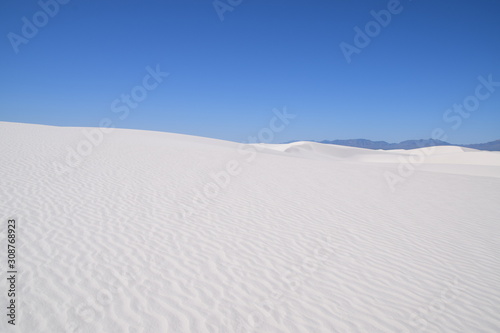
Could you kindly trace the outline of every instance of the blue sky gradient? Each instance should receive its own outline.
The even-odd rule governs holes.
[[[500,139],[500,87],[494,87],[489,94],[467,118],[449,112],[447,122],[443,117],[448,109],[474,95],[481,76],[500,83],[500,0],[458,1],[401,0],[397,6],[399,13],[391,15],[391,21],[371,38],[370,43],[351,56],[351,63],[347,61],[340,47],[342,42],[355,46],[355,26],[364,31],[366,24],[375,20],[370,11],[379,12],[395,5],[394,1],[329,0],[301,1],[225,0],[219,1],[233,10],[224,12],[222,21],[211,0],[183,0],[61,1],[57,12],[38,28],[37,34],[14,47],[12,33],[23,38],[23,16],[29,21],[44,19],[39,1],[8,1],[0,3],[1,38],[0,120],[68,126],[98,126],[101,119],[108,116],[116,127],[174,132],[242,142],[269,124],[274,108],[287,110],[297,116],[284,131],[276,134],[275,142],[303,139],[315,140],[361,138],[397,142],[408,139],[430,138],[433,128],[443,128],[450,143],[477,143]],[[142,83],[149,69],[157,67],[170,74],[121,120],[112,109],[112,103]],[[453,115],[461,117],[460,125],[450,120]],[[48,4],[57,0],[41,0]]]

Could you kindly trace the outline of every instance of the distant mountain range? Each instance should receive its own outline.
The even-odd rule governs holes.
[[[325,144],[330,144],[362,148],[371,149],[381,149],[385,150],[402,149],[412,149],[435,146],[457,146],[489,151],[500,151],[500,140],[485,143],[462,145],[453,144],[438,140],[431,139],[423,140],[425,139],[417,140],[408,140],[397,143],[390,143],[383,141],[373,141],[365,139],[351,139],[347,140],[333,140],[313,141]],[[289,142],[289,143],[299,141],[299,140]]]

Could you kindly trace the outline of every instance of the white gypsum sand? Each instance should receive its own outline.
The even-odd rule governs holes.
[[[100,137],[95,129],[58,127],[1,122],[0,127],[0,181],[2,272],[6,272],[7,218],[17,218],[17,260],[16,327],[7,324],[7,281],[1,284],[3,312],[0,331],[41,332],[500,332],[500,153],[450,147],[436,147],[430,151],[377,151],[305,142],[282,145],[246,145],[205,138],[157,132],[117,129]],[[386,175],[402,177],[390,187]],[[85,131],[98,145],[87,145]],[[85,157],[68,152],[79,150]],[[410,165],[415,169],[404,173]]]

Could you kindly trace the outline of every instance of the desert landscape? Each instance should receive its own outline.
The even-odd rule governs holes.
[[[17,282],[17,332],[435,332],[498,332],[500,325],[500,242],[500,153],[450,146],[405,150],[382,151],[305,142],[286,144],[244,144],[201,137],[139,130],[63,127],[0,122],[0,191],[2,217],[16,220]],[[6,229],[1,229],[1,245],[6,248],[8,239]],[[0,325],[6,333],[8,324],[3,320]]]
[[[256,0],[136,0],[120,1],[33,0],[1,2],[0,11],[0,180],[0,333],[500,333],[500,0],[451,1],[375,0],[326,1]]]

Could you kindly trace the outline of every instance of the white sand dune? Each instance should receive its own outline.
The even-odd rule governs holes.
[[[328,157],[338,159],[343,159],[348,158],[351,163],[355,161],[377,163],[398,163],[400,157],[418,156],[420,155],[424,156],[423,161],[426,164],[465,164],[500,166],[500,153],[496,152],[481,151],[469,148],[464,148],[456,146],[440,146],[409,150],[375,150],[343,146],[316,143],[303,141],[289,144],[260,144],[257,146],[283,152],[291,153],[297,156],[305,157],[322,158]]]
[[[7,219],[14,216],[18,221],[17,238],[18,277],[16,326],[8,325],[5,313],[0,324],[0,332],[405,332],[500,332],[500,154],[452,147],[406,151],[377,151],[304,142],[282,145],[248,145],[184,135],[122,129],[105,134],[89,128],[68,128],[1,122],[0,127],[0,202],[1,212],[0,243],[6,259]],[[1,288],[2,309],[7,309],[6,278]],[[387,174],[399,176],[397,184],[389,187]],[[2,260],[1,269],[6,272],[6,260]]]

